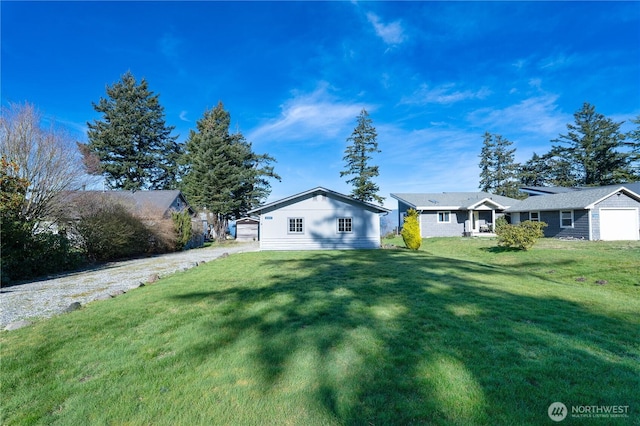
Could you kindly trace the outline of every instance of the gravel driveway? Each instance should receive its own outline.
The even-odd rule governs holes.
[[[193,267],[204,261],[211,261],[225,254],[231,254],[258,250],[259,243],[249,242],[203,248],[145,258],[105,264],[97,269],[67,274],[55,278],[21,284],[3,288],[0,292],[0,329],[4,329],[9,324],[36,318],[48,318],[61,313],[75,301],[83,305],[91,301],[112,296],[139,287],[141,283],[146,283],[153,274],[162,276]]]

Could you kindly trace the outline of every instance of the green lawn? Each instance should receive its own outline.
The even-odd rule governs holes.
[[[571,406],[629,406],[626,418],[592,419],[589,424],[640,424],[640,244],[544,240],[527,252],[498,249],[494,240],[450,238],[424,240],[420,252],[392,249],[371,251],[267,252],[238,254],[177,274],[109,301],[93,302],[79,311],[36,323],[28,328],[0,333],[1,425],[52,424],[209,425],[454,424],[553,424],[546,411],[555,400]],[[586,420],[569,417],[561,424],[579,424]],[[383,243],[403,245],[397,238]]]

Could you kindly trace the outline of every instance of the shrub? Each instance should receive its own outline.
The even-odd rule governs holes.
[[[2,285],[9,285],[12,281],[26,279],[75,268],[81,264],[83,260],[79,253],[73,249],[69,241],[64,233],[56,234],[49,231],[34,231],[37,227],[37,222],[26,218],[22,212],[25,208],[28,182],[16,176],[19,169],[15,163],[7,161],[4,156],[0,160],[0,275]]]
[[[496,233],[498,237],[498,245],[505,247],[514,247],[525,251],[532,247],[536,243],[538,239],[544,237],[543,228],[547,226],[547,224],[543,222],[535,222],[527,220],[517,225],[501,224],[499,226],[496,220]]]
[[[406,247],[412,250],[417,250],[420,248],[422,240],[421,237],[419,224],[418,219],[418,212],[414,209],[409,209],[405,218],[402,229],[401,234]]]
[[[494,232],[498,233],[500,228],[501,228],[510,224],[509,223],[506,218],[505,216],[500,216],[500,217],[496,219],[495,224]]]
[[[175,211],[171,213],[173,223],[176,235],[176,241],[175,246],[177,250],[182,250],[190,241],[193,236],[193,232],[191,218],[188,211],[186,210],[180,212],[175,212]]]
[[[66,212],[68,225],[70,229],[69,236],[86,254],[92,261],[103,261],[123,259],[148,254],[164,253],[178,250],[178,237],[174,220],[170,217],[165,217],[162,211],[155,207],[148,205],[139,206],[124,200],[118,200],[106,194],[91,192],[79,192],[70,199]]]
[[[75,229],[80,238],[81,244],[89,258],[93,260],[103,261],[131,257],[149,252],[151,238],[151,233],[143,223],[123,206],[116,203],[106,203],[101,205],[91,206],[83,206],[88,210],[81,213],[80,219],[75,225]]]

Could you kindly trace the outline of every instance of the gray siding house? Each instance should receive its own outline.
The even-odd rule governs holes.
[[[583,189],[545,195],[532,196],[513,205],[505,210],[511,215],[512,223],[518,223],[526,220],[541,221],[549,225],[544,230],[545,237],[553,237],[576,238],[590,240],[640,240],[640,196],[623,185],[615,187],[602,187],[590,189]]]
[[[247,213],[259,215],[260,237],[260,250],[306,250],[329,249],[373,249],[381,247],[380,214],[388,214],[391,210],[369,203],[360,201],[348,196],[320,187],[313,189],[276,201],[250,211]]]
[[[490,234],[496,219],[503,215],[506,208],[518,202],[518,200],[483,192],[445,192],[441,193],[392,193],[391,197],[398,200],[398,219],[401,227],[408,209],[412,208],[418,211],[421,234],[422,238],[433,237],[484,235]]]

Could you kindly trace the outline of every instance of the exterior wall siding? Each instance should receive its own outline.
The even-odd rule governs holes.
[[[589,210],[573,210],[574,224],[573,228],[562,228],[560,225],[560,211],[557,210],[553,211],[540,211],[540,220],[548,225],[544,230],[544,237],[555,237],[589,239]],[[521,213],[521,221],[523,217],[528,217],[526,212],[525,214]]]
[[[594,240],[600,240],[600,208],[638,208],[638,223],[640,223],[640,202],[624,194],[619,196],[613,195],[603,200],[595,206],[591,213],[592,215],[592,236]]]
[[[421,234],[423,238],[432,237],[440,237],[463,236],[465,222],[468,218],[468,212],[464,211],[450,211],[450,223],[438,223],[438,211],[424,211],[420,216]]]
[[[374,249],[380,247],[380,217],[377,213],[364,209],[358,205],[334,199],[324,195],[317,195],[288,205],[280,206],[263,212],[260,216],[261,229],[260,240],[260,249],[265,250],[305,250],[328,249]],[[338,232],[337,218],[352,217],[352,232],[344,233]],[[289,233],[289,218],[303,218],[303,233]]]

